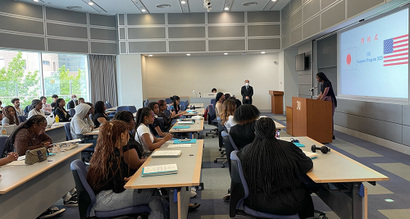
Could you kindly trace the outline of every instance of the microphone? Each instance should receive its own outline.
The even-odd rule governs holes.
[[[309,89],[309,91],[313,91],[313,90],[317,89],[317,85],[316,87],[313,87]]]

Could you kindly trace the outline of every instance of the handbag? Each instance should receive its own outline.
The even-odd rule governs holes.
[[[25,156],[25,164],[31,165],[38,162],[41,162],[47,159],[47,149],[44,147],[40,147],[42,148],[39,148],[31,150],[27,150]]]

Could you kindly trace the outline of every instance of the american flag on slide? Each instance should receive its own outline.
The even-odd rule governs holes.
[[[391,66],[404,64],[408,64],[408,34],[404,35],[384,40],[384,49],[383,66]]]

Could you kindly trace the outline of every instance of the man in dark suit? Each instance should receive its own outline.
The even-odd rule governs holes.
[[[67,109],[75,108],[79,103],[78,102],[77,97],[75,94],[71,96],[71,100],[68,102],[67,107],[68,105]]]
[[[246,85],[242,86],[241,90],[241,94],[243,98],[243,104],[252,104],[253,88],[253,87],[249,85],[249,80],[245,80],[245,84]]]

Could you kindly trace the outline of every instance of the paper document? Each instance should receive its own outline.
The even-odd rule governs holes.
[[[172,148],[188,148],[192,146],[192,144],[172,144],[167,147],[167,148],[171,149]]]
[[[312,159],[318,158],[317,157],[317,153],[310,152],[306,151],[303,151],[307,157],[311,158]]]
[[[181,155],[182,151],[180,150],[162,150],[160,151],[156,151],[151,155],[153,158],[156,157],[177,157]]]
[[[142,171],[142,176],[151,176],[162,175],[173,174],[177,173],[178,169],[176,164],[165,164],[167,165],[162,165],[148,166],[144,167]]]

